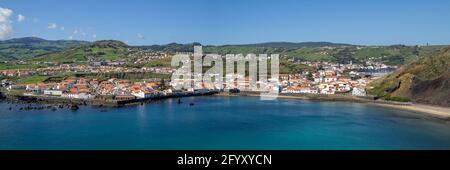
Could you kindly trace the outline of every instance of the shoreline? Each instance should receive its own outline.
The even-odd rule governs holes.
[[[446,121],[450,121],[450,108],[446,107],[436,106],[431,105],[419,104],[415,103],[411,105],[396,105],[377,103],[367,103],[369,104],[382,107],[397,109],[399,109],[413,112],[418,113],[426,114],[426,116],[429,116],[435,118],[441,119]]]
[[[277,98],[280,99],[306,100],[317,101],[351,102],[369,104],[367,105],[377,106],[394,109],[398,109],[424,114],[424,116],[429,116],[435,118],[441,119],[446,121],[450,121],[450,107],[446,107],[406,102],[399,102],[379,100],[370,99],[366,97],[359,97],[348,95],[332,95],[310,94],[279,94]],[[217,93],[213,92],[212,93],[202,94],[196,94],[168,96],[149,99],[145,99],[122,101],[116,101],[112,102],[110,101],[90,100],[92,101],[67,99],[62,100],[59,98],[45,97],[45,98],[34,96],[25,96],[17,97],[6,96],[5,99],[10,101],[20,101],[28,103],[49,104],[73,104],[84,105],[101,106],[99,107],[107,106],[118,107],[126,105],[138,104],[144,102],[169,98],[176,98],[194,96],[212,95],[216,96],[231,97],[260,97],[260,93],[256,92],[247,92],[235,93],[221,92]]]
[[[187,97],[200,96],[213,95],[218,92],[210,91],[212,92],[198,93],[188,93],[176,94],[164,96],[155,96],[148,98],[138,98],[123,100],[114,100],[92,99],[83,99],[65,98],[50,96],[27,96],[23,95],[19,96],[6,95],[6,97],[0,100],[5,100],[9,102],[30,103],[40,104],[61,105],[86,105],[104,107],[118,107],[143,103],[160,100],[172,98],[180,98]]]
[[[394,109],[399,109],[416,113],[419,113],[430,117],[439,119],[447,121],[450,121],[450,107],[446,107],[430,105],[408,102],[404,103],[400,102],[389,101],[377,100],[373,100],[352,96],[341,96],[337,97],[335,96],[313,95],[309,95],[297,94],[293,95],[279,94],[277,98],[282,99],[307,100],[325,101],[338,102],[349,102],[362,103],[370,105],[377,106]],[[259,94],[253,93],[234,94],[230,94],[220,93],[215,96],[224,96],[235,97],[239,96],[244,97],[246,96],[251,97],[259,97]]]

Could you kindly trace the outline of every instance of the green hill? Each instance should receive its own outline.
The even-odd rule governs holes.
[[[437,54],[429,55],[431,56],[422,57],[413,62],[402,67],[392,74],[384,78],[373,83],[374,88],[368,91],[369,92],[382,98],[389,99],[411,100],[416,102],[446,106],[450,106],[450,46]]]
[[[16,60],[29,59],[35,57],[57,52],[63,51],[63,50],[83,45],[89,44],[90,43],[85,41],[67,40],[55,40],[55,41],[32,37],[27,37],[23,38],[19,38],[2,41],[0,41],[0,61],[12,61]]]
[[[146,50],[149,50],[157,52],[165,52],[169,53],[184,52],[193,52],[194,46],[198,46],[202,44],[198,43],[195,43],[196,42],[188,44],[169,43],[171,44],[161,45],[142,46],[135,46],[135,48]]]
[[[270,49],[288,49],[307,48],[330,47],[353,46],[349,44],[344,44],[325,42],[302,42],[298,43],[288,42],[267,42],[265,43],[250,44],[230,45],[224,45],[218,46],[208,45],[204,46],[204,50],[211,52],[215,52],[220,54],[225,53],[232,53],[230,52],[239,53],[259,52],[266,51],[271,51]],[[185,44],[172,43],[164,45],[139,46],[135,47],[145,49],[149,49],[154,51],[177,52],[193,52],[193,46],[200,45],[200,43],[194,42],[195,43]],[[273,51],[277,50],[272,50]]]
[[[397,45],[387,46],[360,46],[345,44],[340,44],[324,42],[290,43],[285,42],[272,43],[267,43],[242,45],[209,46],[204,46],[204,52],[207,53],[230,54],[237,54],[241,53],[246,54],[250,53],[261,54],[280,54],[282,57],[290,59],[298,59],[301,61],[328,61],[344,63],[348,63],[351,61],[354,63],[363,63],[369,60],[380,62],[390,65],[402,65],[411,61],[418,57],[432,54],[439,51],[444,46],[426,46],[422,47],[414,46]]]
[[[422,56],[427,56],[435,53],[444,47],[442,46],[426,46],[422,47],[416,46],[395,45],[389,46],[360,46],[340,43],[320,42],[303,42],[299,43],[285,42],[267,42],[267,43],[215,46],[206,44],[203,48],[204,53],[231,54],[247,54],[251,53],[258,54],[279,54],[284,60],[293,59],[297,61],[327,61],[343,63],[348,63],[351,61],[354,63],[364,63],[369,60],[377,62],[381,62],[390,65],[402,65],[410,62]],[[124,43],[119,41],[109,40],[99,41],[92,43],[80,41],[49,41],[37,38],[22,38],[2,41],[10,46],[0,45],[0,59],[7,61],[13,61],[19,59],[31,59],[35,61],[54,61],[70,63],[76,62],[97,61],[126,59],[127,54],[141,50],[147,50],[157,52],[165,52],[171,54],[178,52],[193,52],[193,46],[202,44],[198,43],[183,44],[173,43],[162,45],[140,46],[129,46]],[[9,55],[1,55],[6,53]]]
[[[296,48],[309,48],[328,47],[334,47],[351,46],[355,46],[353,45],[340,43],[322,42],[301,42],[297,43],[291,42],[268,42],[264,43],[249,44],[235,45],[225,45],[221,47],[227,46],[231,46],[248,47],[270,48],[285,48],[289,49]]]
[[[70,49],[60,52],[46,55],[32,59],[35,61],[53,61],[67,63],[79,62],[96,61],[111,61],[120,59],[124,57],[129,51],[129,46],[124,43],[120,41],[110,40],[103,40],[101,41],[97,41],[89,45],[86,45]]]

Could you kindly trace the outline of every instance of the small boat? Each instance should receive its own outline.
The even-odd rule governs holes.
[[[194,106],[194,103],[190,103],[190,106]]]
[[[178,104],[181,104],[182,103],[180,98],[179,100],[178,98]]]

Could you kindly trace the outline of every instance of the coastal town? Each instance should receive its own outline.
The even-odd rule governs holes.
[[[22,69],[0,70],[0,76],[9,77],[24,77],[36,75],[51,76],[56,75],[60,73],[153,73],[166,74],[170,74],[176,69],[168,67],[150,67],[134,68],[118,66],[114,66],[98,65],[99,66],[91,65],[78,65],[63,64],[59,65],[42,68],[32,69]]]
[[[223,86],[215,86],[211,84],[203,83],[199,86],[178,90],[173,88],[177,82],[172,82],[159,78],[136,79],[116,78],[108,78],[68,76],[53,80],[47,79],[41,82],[33,83],[17,83],[8,78],[14,77],[45,76],[51,76],[70,73],[83,74],[108,73],[119,73],[123,74],[132,73],[156,73],[170,76],[177,68],[171,67],[149,67],[133,68],[121,66],[122,64],[111,64],[111,62],[99,62],[95,61],[87,65],[63,64],[52,63],[55,65],[49,67],[33,69],[22,69],[4,70],[0,71],[0,75],[4,78],[1,85],[8,91],[19,91],[24,96],[50,97],[55,98],[89,100],[95,99],[120,101],[142,99],[150,99],[164,96],[165,97],[214,92],[243,92],[247,89],[238,89],[243,86],[232,86],[238,84],[237,80],[226,80]],[[381,63],[347,64],[341,64],[330,62],[301,62],[298,64],[307,65],[317,71],[304,71],[293,74],[280,73],[278,87],[280,94],[314,94],[331,95],[340,94],[356,96],[366,96],[368,85],[372,80],[377,78],[382,75],[387,73],[394,68]],[[166,54],[160,53],[162,58],[167,57]],[[114,63],[119,63],[119,61],[111,61]],[[243,76],[245,75],[236,75],[235,77]],[[230,79],[227,75],[224,79]],[[366,72],[370,69],[370,73]]]
[[[48,165],[62,168],[97,163],[101,166],[147,167],[184,168],[198,169],[203,168],[261,168],[304,167],[306,163],[314,167],[351,165],[360,168],[376,165],[393,168],[392,163],[397,163],[403,167],[420,165],[428,167],[446,163],[450,155],[439,150],[450,150],[450,22],[446,22],[450,16],[450,1],[439,0],[387,1],[354,1],[245,0],[204,0],[96,1],[89,0],[69,1],[41,0],[36,3],[24,0],[3,0],[0,5],[0,161],[14,165]]]
[[[379,63],[366,63],[371,65],[369,66],[364,66],[360,64],[341,64],[325,62],[303,62],[301,63],[318,69],[316,72],[311,72],[305,71],[298,74],[280,74],[280,80],[283,87],[281,93],[293,93],[316,94],[350,94],[356,96],[366,96],[367,94],[366,89],[368,88],[368,84],[373,80],[378,78],[383,75],[390,72],[390,70],[394,67]],[[370,74],[361,70],[371,70]]]

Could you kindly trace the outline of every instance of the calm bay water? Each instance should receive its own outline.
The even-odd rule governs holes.
[[[176,98],[147,104],[140,106],[130,106],[119,108],[113,108],[81,107],[78,111],[64,110],[40,110],[20,111],[14,104],[0,103],[0,149],[450,149],[450,124],[440,120],[431,119],[414,113],[371,106],[366,104],[335,102],[320,102],[282,99],[273,101],[262,101],[258,98],[244,97],[194,97],[182,99],[183,103],[178,105]],[[9,106],[13,106],[13,110],[9,110]],[[188,104],[195,103],[194,107]]]

